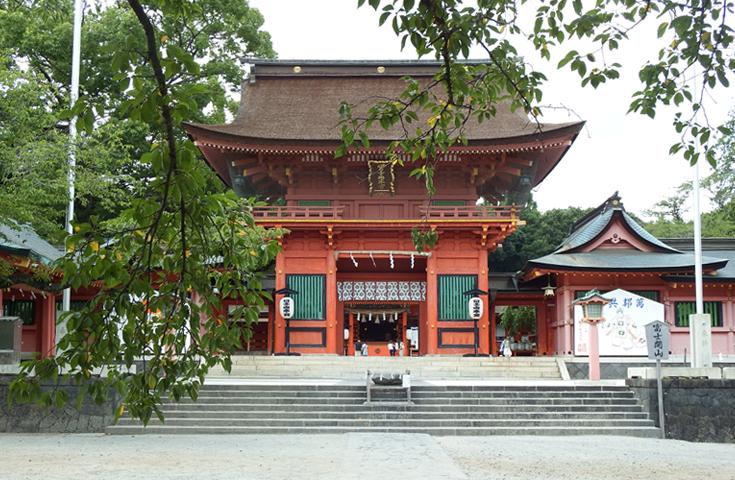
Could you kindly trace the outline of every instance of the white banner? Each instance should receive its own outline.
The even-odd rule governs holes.
[[[617,289],[602,295],[611,302],[603,307],[603,315],[606,320],[598,324],[599,334],[599,355],[604,356],[648,356],[646,338],[645,325],[657,320],[664,321],[664,305],[649,299],[621,289]],[[574,309],[574,330],[575,356],[587,356],[589,352],[589,325],[581,321],[582,315],[582,307],[577,305]]]

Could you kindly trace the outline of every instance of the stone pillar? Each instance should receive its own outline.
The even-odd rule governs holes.
[[[337,299],[336,276],[336,258],[332,249],[328,249],[326,263],[326,305],[327,353],[334,354],[341,354],[342,342],[337,342],[337,335],[338,333],[341,340],[343,336],[341,325],[338,325],[337,318]]]
[[[274,325],[275,330],[273,350],[276,353],[280,353],[285,352],[285,345],[286,341],[285,334],[285,321],[280,314],[279,309],[279,304],[280,296],[276,295],[274,299],[275,314]],[[276,255],[275,274],[275,290],[279,290],[286,287],[285,268],[285,257],[282,251]]]
[[[40,301],[41,305],[41,314],[39,326],[39,330],[40,339],[39,343],[40,355],[43,358],[49,357],[55,355],[56,345],[56,307],[55,296],[50,294],[45,294]]]
[[[689,314],[689,321],[691,357],[690,364],[692,368],[704,368],[712,366],[712,343],[711,320],[710,314]]]
[[[599,342],[597,322],[589,322],[589,354],[588,358],[589,368],[589,380],[600,380],[600,371],[599,348]]]
[[[426,303],[427,328],[424,334],[426,336],[427,346],[426,354],[438,354],[437,335],[438,309],[438,285],[436,272],[437,266],[436,252],[434,250],[427,260],[427,280]]]
[[[489,293],[480,297],[484,304],[483,315],[478,321],[478,332],[479,337],[478,346],[478,353],[487,354],[491,353],[490,346],[490,309],[494,307],[490,303],[488,271],[488,251],[482,246],[479,252],[478,271],[478,288]]]

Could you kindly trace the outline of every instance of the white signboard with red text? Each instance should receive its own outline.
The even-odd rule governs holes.
[[[648,352],[646,340],[646,325],[654,321],[664,321],[664,305],[660,303],[621,289],[617,289],[602,295],[611,302],[603,307],[603,314],[605,321],[598,323],[599,351],[600,356],[647,356]],[[574,306],[574,338],[575,356],[587,356],[589,352],[589,325],[582,321],[582,306]]]

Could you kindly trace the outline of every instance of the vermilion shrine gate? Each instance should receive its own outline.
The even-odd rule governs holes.
[[[341,100],[363,109],[377,98],[396,98],[403,88],[406,74],[421,81],[433,77],[439,65],[431,62],[302,62],[273,61],[256,63],[243,88],[240,111],[232,123],[225,125],[187,124],[187,131],[218,175],[240,195],[259,195],[272,205],[253,209],[259,225],[288,229],[275,265],[275,287],[295,290],[296,315],[287,323],[273,308],[269,315],[269,328],[264,332],[269,351],[315,353],[353,354],[356,339],[369,343],[371,354],[386,354],[386,341],[402,338],[405,344],[418,331],[418,354],[459,354],[472,352],[477,341],[480,352],[490,353],[490,310],[486,303],[476,336],[473,322],[469,320],[464,292],[474,288],[488,291],[488,254],[521,224],[516,206],[496,206],[500,200],[526,194],[547,176],[574,141],[583,124],[539,125],[501,105],[495,118],[479,124],[472,118],[464,129],[469,144],[452,148],[438,160],[435,195],[429,200],[423,182],[409,178],[412,162],[400,167],[384,158],[387,143],[402,136],[400,129],[370,131],[371,148],[355,149],[338,159],[333,155],[341,143],[338,110]],[[412,228],[421,224],[438,232],[438,243],[429,252],[417,253],[411,237]],[[477,205],[480,196],[490,204]]]

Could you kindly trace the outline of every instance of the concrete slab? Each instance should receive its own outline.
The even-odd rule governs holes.
[[[725,379],[735,379],[735,367],[723,367],[722,370],[722,378]]]
[[[204,435],[161,436],[47,435],[0,435],[3,480],[37,479],[56,480],[96,478],[114,480],[177,480],[205,478],[215,480],[286,480],[354,480],[399,478],[409,480],[429,479],[506,480],[636,480],[644,478],[732,480],[735,469],[735,444],[701,444],[678,441],[607,436],[583,437],[430,437],[418,434],[370,434],[208,436]]]
[[[680,367],[662,367],[662,377],[693,377],[716,379],[722,379],[722,370],[718,367],[702,368]],[[656,367],[632,367],[628,369],[628,378],[656,379]]]
[[[20,365],[18,364],[0,364],[0,375],[15,375],[19,373],[20,371]]]

